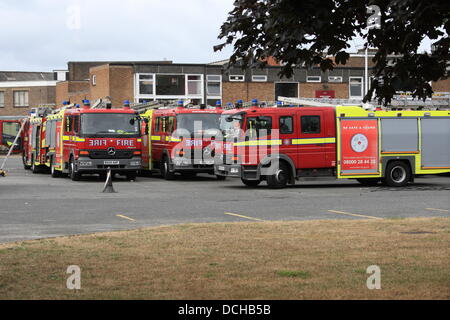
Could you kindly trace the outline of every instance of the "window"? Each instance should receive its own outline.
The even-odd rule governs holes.
[[[154,132],[160,132],[161,117],[157,117],[155,120]]]
[[[13,143],[20,129],[20,127],[19,123],[15,122],[3,122],[2,125],[2,133],[1,140],[2,144],[8,146]],[[18,142],[19,146],[21,145],[21,141],[19,139]],[[17,150],[17,146],[16,145],[15,150]]]
[[[320,120],[320,116],[302,116],[301,119],[301,123],[302,133],[305,134],[317,134],[321,132]]]
[[[156,76],[156,95],[164,95],[181,96],[185,96],[185,75],[168,75],[160,74]]]
[[[187,92],[188,95],[201,95],[202,93],[202,77],[199,75],[187,75],[187,81],[188,85]]]
[[[244,75],[230,75],[229,77],[229,81],[232,82],[244,82]]]
[[[253,75],[252,77],[252,81],[255,82],[267,82],[267,76],[265,75]]]
[[[278,100],[278,97],[282,96],[283,97],[292,97],[297,98],[299,93],[298,88],[298,83],[286,83],[282,82],[284,83],[275,83],[275,99]]]
[[[154,76],[150,74],[140,74],[139,77],[139,94],[153,94],[154,80]]]
[[[80,117],[78,116],[74,116],[73,119],[73,128],[75,133],[79,133],[80,121]]]
[[[72,125],[72,117],[67,115],[65,120],[66,124],[65,129],[66,133],[71,133],[72,131],[73,126]]]
[[[306,81],[309,82],[321,82],[321,76],[307,76],[307,77]]]
[[[293,118],[290,116],[281,116],[279,119],[279,126],[280,134],[289,134],[293,133]]]
[[[335,82],[339,83],[343,81],[343,77],[341,76],[329,76],[328,78],[328,82]]]
[[[272,117],[262,116],[258,117],[249,117],[247,120],[247,125],[246,129],[250,137],[255,137],[255,132],[257,137],[262,136],[269,135],[271,134],[272,124]]]
[[[2,91],[0,91],[0,107],[4,107],[5,105],[5,101],[4,103],[5,99],[5,93]]]
[[[219,75],[207,75],[207,95],[209,96],[213,96],[220,97],[221,95],[221,76]]]
[[[28,91],[14,91],[14,107],[28,107],[29,105],[29,95]]]
[[[362,98],[363,94],[362,91],[362,77],[350,77],[349,80],[349,92],[350,98]]]
[[[92,78],[92,85],[95,86],[96,86],[96,75],[93,75]]]

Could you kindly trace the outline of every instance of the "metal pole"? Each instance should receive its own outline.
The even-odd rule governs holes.
[[[368,77],[368,48],[366,45],[365,54],[365,69],[364,92],[364,96],[366,95],[369,90]]]

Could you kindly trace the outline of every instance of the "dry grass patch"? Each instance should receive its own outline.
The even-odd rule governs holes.
[[[60,238],[0,245],[0,299],[265,299],[450,299],[450,218],[426,218],[420,219],[352,220],[194,224]],[[66,290],[67,269],[68,265],[79,265],[82,271],[82,289],[77,291]],[[381,290],[368,290],[366,268],[371,265],[378,265],[381,269]]]

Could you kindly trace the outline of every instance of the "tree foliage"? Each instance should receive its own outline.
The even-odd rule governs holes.
[[[365,40],[367,46],[378,49],[373,61],[375,78],[365,100],[370,100],[374,94],[380,102],[389,103],[395,91],[392,83],[408,81],[414,88],[413,96],[423,99],[432,95],[430,83],[446,76],[449,59],[450,1],[428,0],[236,0],[233,9],[221,27],[219,38],[225,41],[213,48],[217,51],[228,45],[234,45],[234,50],[230,60],[231,66],[239,60],[243,67],[263,67],[265,58],[272,56],[283,63],[280,76],[290,77],[297,66],[311,67],[318,65],[324,71],[333,69],[337,64],[345,65],[349,58],[349,41],[358,36]],[[380,29],[367,29],[374,16],[367,8],[373,5],[379,6]],[[431,53],[418,53],[418,47],[426,36],[434,43],[435,50]]]

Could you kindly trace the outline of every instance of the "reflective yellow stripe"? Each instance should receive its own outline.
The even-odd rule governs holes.
[[[160,141],[161,140],[161,136],[151,136],[151,140],[154,141]]]
[[[62,139],[63,137],[63,141],[69,141],[70,139],[70,137],[68,136],[63,136]]]
[[[282,140],[278,140],[276,139],[274,140],[256,140],[241,142],[235,143],[234,146],[255,146],[274,145],[280,145],[282,144]]]
[[[311,139],[293,139],[292,142],[293,145],[298,145],[317,144],[321,144],[336,143],[336,138],[313,138]]]
[[[80,142],[85,142],[85,139],[83,138],[75,137],[75,141]]]
[[[137,139],[137,142],[142,142],[142,139]]]
[[[177,142],[181,142],[182,140],[178,138],[170,137],[166,137],[166,141]]]

